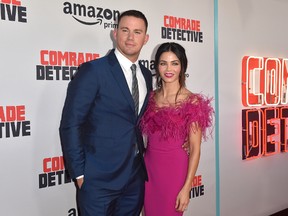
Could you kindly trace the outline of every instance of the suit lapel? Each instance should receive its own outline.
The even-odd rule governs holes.
[[[121,67],[114,53],[114,49],[108,54],[109,63],[111,66],[111,70],[110,70],[115,80],[115,81],[121,90],[125,98],[130,105],[133,112],[133,110],[135,110],[134,106],[134,102],[131,94],[125,77]]]

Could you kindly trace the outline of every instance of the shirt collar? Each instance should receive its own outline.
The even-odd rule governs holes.
[[[116,48],[115,50],[115,54],[121,66],[125,68],[127,70],[129,70],[131,66],[134,63],[132,62],[127,58]],[[134,64],[136,64],[137,67],[139,67],[138,60],[136,60]]]

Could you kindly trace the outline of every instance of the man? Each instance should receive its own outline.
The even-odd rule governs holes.
[[[148,24],[145,16],[140,11],[130,10],[119,15],[118,26],[113,33],[116,44],[116,49],[112,51],[105,57],[82,64],[74,78],[69,84],[60,126],[60,137],[66,165],[72,178],[75,178],[79,189],[79,203],[81,216],[100,216],[104,215],[123,216],[133,216],[139,215],[143,205],[144,189],[144,181],[148,179],[143,157],[144,146],[141,133],[139,129],[139,121],[147,105],[149,92],[152,88],[152,76],[150,71],[137,61],[142,48],[147,42],[149,38],[147,31]],[[133,80],[132,72],[130,68],[132,64],[136,64],[137,81]],[[132,99],[135,94],[137,98],[135,103]],[[134,95],[137,84],[139,89]]]

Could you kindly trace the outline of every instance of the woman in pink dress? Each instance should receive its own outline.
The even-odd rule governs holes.
[[[184,48],[180,45],[176,43],[164,43],[158,49],[155,56],[156,74],[156,79],[157,89],[151,93],[149,103],[146,111],[141,121],[141,127],[143,132],[147,137],[147,148],[144,156],[148,174],[149,181],[145,184],[145,191],[144,210],[145,216],[181,216],[186,209],[189,203],[189,197],[192,184],[198,165],[200,157],[201,140],[206,137],[206,129],[212,125],[212,121],[213,109],[210,104],[211,100],[200,94],[191,93],[185,86],[185,74],[187,67],[187,59]],[[189,155],[181,146],[187,141]]]

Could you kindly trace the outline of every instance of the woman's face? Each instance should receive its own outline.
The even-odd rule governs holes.
[[[160,76],[165,83],[171,83],[178,82],[179,84],[179,78],[181,69],[181,65],[180,61],[176,55],[173,52],[169,51],[167,52],[163,52],[160,57],[158,68]]]

